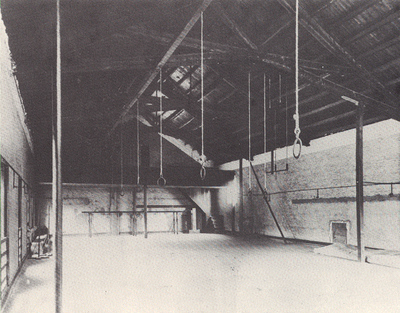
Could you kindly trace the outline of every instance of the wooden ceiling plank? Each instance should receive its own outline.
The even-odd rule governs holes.
[[[394,59],[379,66],[371,71],[374,73],[379,73],[384,71],[392,67],[399,66],[400,64],[400,57]]]
[[[323,119],[311,124],[308,124],[302,127],[302,130],[304,130],[319,126],[329,123],[337,122],[338,121],[344,118],[351,117],[349,116],[353,116],[356,114],[355,110],[354,110],[347,112],[337,115],[324,119]]]
[[[386,49],[400,42],[400,34],[398,33],[393,33],[388,40],[384,42],[379,42],[374,48],[367,50],[366,50],[357,56],[359,58],[364,58],[371,55]]]
[[[124,106],[121,114],[118,120],[114,125],[109,134],[111,135],[120,122],[124,117],[136,103],[143,94],[147,89],[156,77],[158,73],[181,43],[200,17],[202,12],[210,5],[213,0],[204,0],[193,16],[187,24],[182,31],[176,38],[155,68],[148,73],[146,78],[142,85],[142,86],[134,97],[128,104]]]
[[[324,26],[328,29],[334,28],[337,25],[339,25],[356,17],[372,6],[378,2],[375,0],[362,0],[364,1],[359,1],[359,3],[353,4],[351,8],[342,14],[340,18],[336,18],[331,22]]]
[[[384,17],[380,17],[376,20],[371,21],[365,25],[362,29],[358,30],[349,38],[345,40],[344,39],[343,45],[347,45],[361,38],[387,24],[399,18],[400,16],[400,11],[388,11]]]
[[[330,128],[329,131],[325,131],[327,130],[321,132],[315,133],[315,138],[318,138],[337,133],[352,129],[355,127],[355,124],[347,124],[347,125],[339,127],[334,128]],[[364,122],[364,126],[367,125],[375,123],[380,121],[385,120],[385,118],[381,116],[376,116],[374,117],[365,119]]]
[[[378,80],[343,47],[327,32],[326,32],[316,20],[311,18],[307,12],[303,8],[299,7],[300,16],[301,16],[299,21],[303,27],[331,53],[340,57],[356,71],[362,75],[367,82],[372,84],[374,88],[384,95],[386,101],[390,103],[390,107],[396,111],[398,104],[398,99]],[[289,2],[289,0],[277,0],[286,10],[292,14],[296,12]],[[400,114],[396,113],[397,117]]]

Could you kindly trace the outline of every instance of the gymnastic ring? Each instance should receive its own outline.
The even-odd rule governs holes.
[[[201,166],[200,173],[201,180],[204,180],[206,176],[206,168],[203,166]]]
[[[160,186],[165,186],[166,184],[166,180],[161,174],[157,181],[157,185]]]
[[[294,158],[298,159],[300,156],[301,155],[302,143],[301,139],[298,137],[297,137],[294,142],[293,147],[293,154]],[[299,145],[299,150],[297,154],[296,155],[295,149],[296,145]]]

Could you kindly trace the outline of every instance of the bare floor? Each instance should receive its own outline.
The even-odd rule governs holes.
[[[400,312],[400,269],[368,264],[314,254],[313,249],[319,245],[302,243],[285,244],[280,241],[264,238],[244,238],[213,234],[150,234],[148,239],[130,236],[74,237],[64,237],[63,296],[63,313],[138,312],[218,312],[319,312]],[[46,260],[27,260],[21,275],[11,293],[3,312],[40,313],[54,312],[54,258]]]

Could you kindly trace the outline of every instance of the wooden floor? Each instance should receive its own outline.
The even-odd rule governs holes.
[[[314,254],[313,249],[319,245],[305,243],[285,244],[278,240],[251,237],[244,238],[213,234],[150,234],[148,239],[133,236],[64,237],[63,313],[136,312],[297,312],[347,312],[400,312],[400,269],[368,264]],[[54,312],[54,258],[46,260],[27,260],[2,312],[41,313]]]

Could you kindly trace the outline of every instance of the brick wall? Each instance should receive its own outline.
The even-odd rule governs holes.
[[[331,223],[335,221],[347,223],[349,244],[356,245],[356,214],[355,187],[346,188],[326,189],[306,191],[287,192],[302,189],[335,187],[355,185],[355,147],[353,143],[342,145],[338,142],[336,146],[323,150],[312,152],[313,141],[310,148],[305,147],[304,152],[300,159],[289,158],[289,170],[273,174],[267,174],[264,180],[264,164],[255,165],[255,169],[262,185],[271,193],[270,202],[285,236],[300,239],[324,242],[332,242]],[[369,185],[364,187],[365,235],[365,244],[370,247],[392,249],[400,249],[400,185],[394,184],[394,196],[388,196],[391,190],[389,185]],[[364,182],[400,182],[400,134],[393,134],[364,141]],[[244,200],[245,232],[252,232],[275,236],[281,236],[263,199],[253,174],[251,174],[251,192],[249,192],[249,168],[244,160],[243,180],[244,184]],[[238,186],[238,182],[231,182],[227,189],[220,192],[219,197],[219,203],[220,209],[224,216],[226,229],[231,230],[233,225],[237,227],[239,202],[230,200],[239,198],[234,192]],[[277,160],[277,169],[284,169],[286,160]],[[237,211],[234,217],[233,210]]]
[[[142,186],[137,188],[125,187],[122,194],[119,188],[102,187],[85,186],[80,185],[74,186],[70,186],[63,187],[63,233],[66,235],[88,235],[89,231],[88,214],[83,212],[131,211],[136,203],[138,212],[143,210],[144,199]],[[171,188],[156,188],[148,187],[147,200],[149,206],[155,205],[172,206],[171,208],[150,208],[147,210],[177,210],[182,211],[186,206],[191,207],[195,207],[185,197],[182,193],[175,189]],[[95,213],[93,216],[93,233],[98,234],[108,234],[129,233],[132,231],[131,218],[129,214],[122,214],[119,218],[114,213],[113,215]],[[48,226],[53,235],[55,232],[55,213],[52,207],[52,203],[51,184],[46,185],[41,185],[38,194],[38,204],[40,224]],[[148,213],[148,231],[172,231],[173,213]],[[197,204],[203,208],[208,217],[211,209],[210,191],[199,189],[187,189],[188,194]],[[137,217],[136,232],[144,232],[144,227],[143,214],[139,214]],[[181,217],[179,212],[179,224]]]

